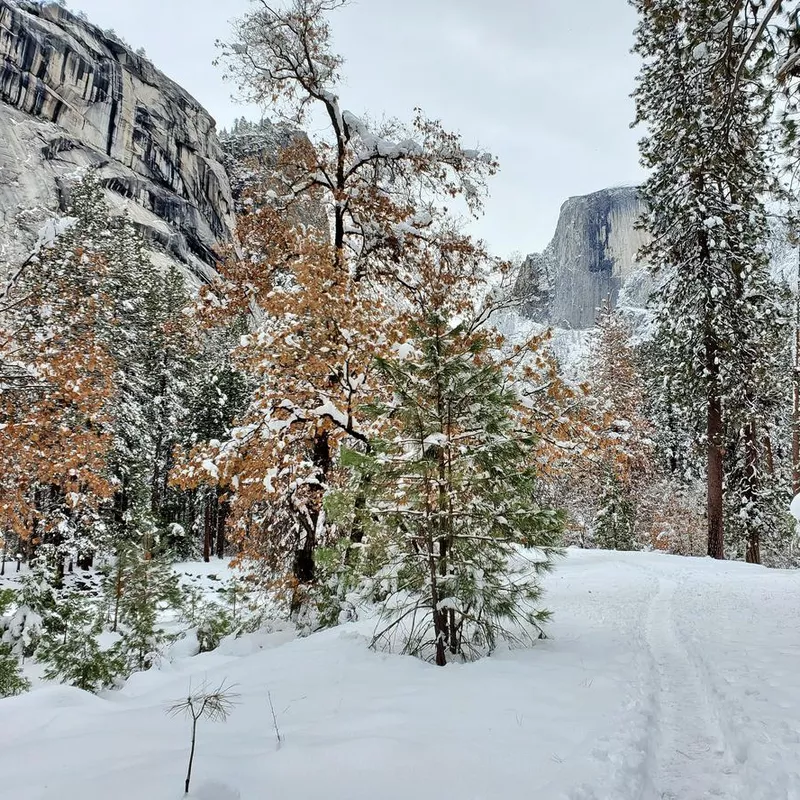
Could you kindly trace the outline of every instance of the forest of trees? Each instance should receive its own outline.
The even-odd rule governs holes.
[[[459,215],[479,214],[499,162],[418,110],[410,123],[354,115],[338,96],[344,61],[332,48],[329,18],[343,0],[293,0],[280,9],[258,4],[238,21],[218,60],[244,99],[263,105],[279,127],[280,152],[261,152],[260,141],[276,142],[273,124],[239,121],[225,137],[237,208],[237,239],[219,248],[218,279],[201,286],[178,269],[156,266],[136,225],[107,206],[101,170],[89,170],[73,183],[57,236],[9,273],[0,308],[0,575],[20,573],[21,589],[0,591],[0,696],[25,689],[20,663],[32,657],[46,665],[47,676],[95,691],[155,662],[170,638],[159,621],[169,607],[195,627],[202,650],[258,621],[257,603],[242,612],[242,596],[261,593],[306,632],[355,618],[368,606],[377,616],[373,646],[446,664],[542,636],[548,613],[542,606],[540,576],[569,544],[625,550],[646,549],[795,567],[795,522],[787,513],[800,476],[798,287],[785,285],[769,270],[767,201],[796,208],[790,188],[797,147],[798,18],[779,2],[744,0],[634,0],[640,18],[635,48],[643,63],[635,95],[642,140],[649,243],[641,254],[657,279],[649,330],[641,331],[608,303],[600,308],[581,384],[566,379],[541,325],[525,341],[507,341],[497,329],[497,318],[525,302],[511,298],[515,266],[496,257],[459,222]],[[228,607],[210,607],[178,586],[173,561],[225,556],[242,565],[243,582],[228,588]],[[314,138],[299,132],[313,119]]]

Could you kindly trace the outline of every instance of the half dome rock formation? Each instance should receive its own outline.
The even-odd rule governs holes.
[[[651,290],[651,282],[636,258],[638,250],[646,240],[646,234],[635,226],[645,208],[636,187],[618,187],[602,190],[588,195],[569,198],[562,206],[554,238],[543,253],[528,256],[521,268],[513,293],[523,301],[522,313],[530,318],[561,328],[587,329],[594,326],[597,310],[607,296],[615,306],[624,299],[619,295],[625,286],[624,304],[643,307]]]
[[[0,265],[13,265],[23,260],[33,248],[47,219],[65,203],[65,188],[78,168],[97,166],[111,202],[128,213],[154,244],[154,250],[169,254],[197,277],[208,277],[216,262],[215,247],[233,237],[233,202],[213,119],[188,93],[110,33],[106,33],[57,4],[0,0]]]

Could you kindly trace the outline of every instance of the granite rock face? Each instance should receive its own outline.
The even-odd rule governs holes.
[[[646,234],[635,227],[645,207],[635,187],[622,187],[602,190],[589,195],[569,198],[562,206],[554,238],[542,254],[529,255],[522,266],[514,290],[515,295],[523,300],[522,313],[530,318],[561,328],[586,329],[594,326],[597,309],[607,297],[615,307],[620,302],[633,306],[644,306],[651,291],[652,284],[644,267],[636,261],[637,251],[646,242]]]
[[[24,259],[34,245],[45,220],[65,204],[69,177],[80,168],[97,165],[111,204],[127,211],[153,243],[154,249],[182,263],[189,272],[202,279],[212,272],[216,261],[215,248],[232,238],[234,229],[233,202],[213,119],[188,93],[119,40],[54,3],[41,5],[17,0],[0,0],[0,265],[12,265]]]

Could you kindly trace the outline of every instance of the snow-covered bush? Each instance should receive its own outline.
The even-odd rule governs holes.
[[[69,589],[59,596],[56,610],[48,619],[47,629],[37,652],[37,658],[47,665],[43,676],[49,680],[58,680],[86,691],[95,692],[114,685],[125,670],[125,662],[117,641],[106,649],[101,645],[104,617],[92,600],[79,591]]]
[[[0,644],[0,698],[12,696],[23,693],[30,688],[30,682],[23,676],[19,659],[12,651],[11,644]]]

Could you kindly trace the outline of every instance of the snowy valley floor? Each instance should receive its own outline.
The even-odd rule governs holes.
[[[223,644],[222,649],[133,676],[124,689],[98,698],[67,687],[50,686],[0,702],[0,799],[15,800],[174,800],[180,799],[188,748],[188,723],[165,715],[165,707],[185,694],[189,683],[227,679],[238,684],[239,702],[227,724],[200,722],[191,798],[210,800],[638,800],[721,798],[775,800],[800,798],[800,574],[735,564],[648,554],[573,551],[548,580],[547,604],[555,614],[548,639],[529,651],[503,653],[476,664],[439,669],[410,659],[368,652],[363,632],[353,625],[291,642],[287,634],[256,635]],[[267,695],[270,691],[284,742],[277,749]]]

